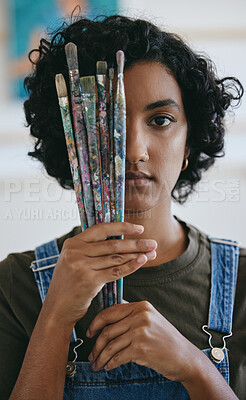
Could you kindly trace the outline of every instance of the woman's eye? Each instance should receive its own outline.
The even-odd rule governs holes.
[[[151,125],[162,127],[167,126],[171,123],[171,119],[165,116],[156,116],[158,117],[154,117],[150,122],[150,126]]]

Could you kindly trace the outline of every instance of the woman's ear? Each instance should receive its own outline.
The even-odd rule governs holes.
[[[190,154],[190,149],[187,144],[185,150],[184,158],[188,158]]]

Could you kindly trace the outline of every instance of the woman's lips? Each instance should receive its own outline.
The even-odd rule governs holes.
[[[153,178],[146,173],[140,172],[133,172],[127,171],[126,174],[125,179],[126,185],[133,187],[136,187],[145,186],[149,184]]]
[[[127,185],[131,187],[137,187],[144,186],[149,185],[152,179],[148,178],[126,178],[125,182],[126,184]]]

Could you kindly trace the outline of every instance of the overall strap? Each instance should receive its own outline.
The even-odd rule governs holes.
[[[228,350],[226,347],[225,339],[232,335],[232,328],[234,301],[237,277],[237,273],[239,256],[239,248],[238,243],[234,241],[209,237],[211,244],[211,289],[208,325],[203,325],[202,330],[209,335],[209,344],[210,348],[203,351],[213,362],[225,379],[228,384],[230,383],[229,360]],[[223,347],[213,347],[212,340],[212,334],[207,330],[214,330],[222,333]]]
[[[238,242],[230,240],[211,238],[210,236],[211,246],[211,290],[209,314],[208,325],[208,329],[215,330],[226,334],[230,334],[232,330],[233,313],[235,293],[237,277],[239,254],[239,247]]]
[[[39,291],[42,302],[43,303],[47,294],[52,277],[56,263],[57,263],[59,255],[59,251],[56,238],[55,240],[50,241],[35,248],[35,256],[36,260],[31,263],[31,267],[34,273],[34,275]],[[71,342],[77,342],[77,337],[74,328],[71,339]]]
[[[55,240],[50,241],[35,248],[35,257],[39,264],[42,264],[44,258],[54,257],[54,259],[59,257],[59,251],[56,238]],[[49,264],[52,262],[48,261],[48,265]]]

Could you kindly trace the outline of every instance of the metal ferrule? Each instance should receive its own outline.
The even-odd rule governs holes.
[[[68,106],[69,102],[68,101],[68,97],[64,96],[59,98],[59,102],[60,106],[64,107]]]
[[[98,84],[102,86],[106,89],[106,75],[96,75]]]

